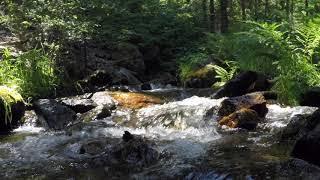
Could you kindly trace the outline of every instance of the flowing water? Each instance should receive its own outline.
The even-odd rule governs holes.
[[[205,97],[189,96],[193,93],[175,89],[171,90],[164,90],[150,91],[145,93],[167,96],[168,102],[162,105],[156,105],[134,111],[119,108],[113,112],[112,116],[100,121],[93,121],[84,125],[76,126],[66,131],[56,132],[48,132],[40,127],[36,127],[32,114],[25,125],[15,130],[12,135],[0,137],[0,179],[143,179],[320,179],[320,172],[318,168],[297,159],[290,159],[289,155],[292,145],[277,142],[277,133],[288,124],[291,118],[297,114],[311,114],[316,109],[308,107],[281,107],[277,105],[268,105],[269,112],[265,121],[260,124],[256,131],[249,132],[239,129],[233,130],[218,126],[216,120],[216,111],[222,99],[212,99]],[[160,160],[148,167],[128,168],[121,166],[114,167],[105,165],[101,166],[92,166],[87,162],[94,157],[79,153],[81,144],[93,140],[106,140],[110,142],[120,142],[124,131],[128,131],[134,134],[146,137],[160,153]]]

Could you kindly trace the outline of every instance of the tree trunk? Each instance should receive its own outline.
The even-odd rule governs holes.
[[[215,7],[214,0],[210,0],[209,2],[210,16],[210,31],[213,32],[215,31]]]
[[[202,0],[202,5],[203,17],[203,21],[204,27],[206,27],[207,29],[208,19],[207,15],[208,17],[207,12],[207,0]]]
[[[221,33],[226,33],[228,30],[229,23],[228,18],[228,14],[227,10],[228,6],[228,0],[220,0],[220,11],[221,25],[220,29]]]
[[[243,20],[247,19],[246,18],[246,7],[245,0],[240,0],[241,11],[242,19]]]
[[[267,18],[269,10],[269,0],[265,0],[265,18]]]

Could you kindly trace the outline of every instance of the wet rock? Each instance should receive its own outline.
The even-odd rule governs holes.
[[[257,125],[261,120],[261,119],[256,111],[250,109],[246,109],[245,108],[238,110],[228,116],[223,117],[219,122],[219,123],[221,126],[223,125],[227,126],[231,128],[241,128],[249,130],[251,130],[255,129]]]
[[[304,106],[319,107],[320,107],[320,87],[315,87],[313,88],[312,88],[308,90],[304,93],[302,94],[300,102],[300,105]]]
[[[145,139],[141,137],[133,135],[126,131],[123,137],[124,140],[117,146],[113,152],[114,157],[121,163],[129,164],[137,166],[148,166],[155,163],[159,158],[159,152],[153,147],[152,146],[150,142],[149,142]]]
[[[252,94],[242,95],[244,96],[233,97],[223,100],[219,108],[218,115],[223,117],[228,115],[236,111],[244,108],[247,109],[251,109],[257,112],[258,116],[262,118],[267,114],[268,110],[266,106],[266,100],[262,93],[250,93]]]
[[[19,125],[20,125],[22,117],[24,116],[25,112],[25,104],[22,102],[17,102],[12,105],[11,106],[11,112],[12,116],[11,120],[6,118],[6,109],[1,99],[0,102],[0,134],[5,134],[9,132]]]
[[[289,123],[280,133],[280,139],[283,140],[296,140],[304,136],[314,129],[319,123],[320,125],[320,110],[317,110],[311,114],[307,115],[309,114],[298,115],[294,116]]]
[[[102,106],[107,107],[111,109],[114,109],[116,105],[115,104],[114,100],[113,99],[110,95],[109,92],[105,91],[101,92],[94,93],[92,97],[91,98],[96,105],[97,103],[97,106]]]
[[[119,104],[121,106],[127,108],[134,109],[138,109],[152,105],[158,104],[162,104],[163,102],[161,99],[153,96],[140,93],[135,93],[131,92],[127,93],[123,92],[114,92],[110,94]]]
[[[145,83],[141,85],[141,90],[151,90],[152,88],[150,84],[151,83]]]
[[[300,137],[296,142],[292,152],[292,156],[320,166],[320,158],[319,154],[320,148],[320,110],[317,110],[310,116],[306,119],[302,126],[299,130],[294,131],[292,132],[296,132],[297,136]]]
[[[212,96],[214,98],[231,97],[240,96],[251,92],[262,91],[266,91],[270,89],[272,85],[271,81],[265,76],[261,74],[251,71],[246,71],[241,73],[236,76],[231,80],[224,85],[221,89]]]
[[[93,120],[100,120],[108,117],[111,116],[112,111],[109,107],[105,106],[99,106],[85,113],[80,115],[78,119],[83,122],[89,122]]]
[[[106,151],[106,147],[108,144],[104,141],[106,140],[89,140],[89,141],[84,143],[84,144],[81,145],[79,152],[80,154],[84,154],[97,155],[102,153]]]
[[[64,98],[60,100],[59,101],[64,105],[65,105],[70,108],[77,113],[84,113],[89,111],[97,107],[97,104],[91,99],[84,99],[77,97],[70,97],[68,98]]]
[[[51,99],[41,99],[34,102],[34,107],[37,114],[41,117],[40,120],[42,125],[50,129],[57,130],[61,130],[65,128],[70,124],[76,119],[76,114],[73,110],[66,106],[59,103],[55,100]]]

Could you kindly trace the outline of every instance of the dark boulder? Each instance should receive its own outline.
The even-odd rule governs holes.
[[[66,106],[59,103],[55,100],[51,99],[41,99],[34,102],[34,107],[37,114],[39,115],[42,126],[46,127],[53,130],[61,130],[65,128],[69,125],[73,123],[76,118],[76,114],[73,110]]]
[[[319,107],[320,107],[320,87],[316,87],[312,88],[303,93],[301,97],[300,104],[300,105],[304,106]]]
[[[228,116],[223,117],[219,122],[220,125],[225,125],[231,128],[241,128],[249,130],[252,130],[256,128],[257,124],[261,121],[261,117],[259,117],[257,112],[253,110],[244,108],[239,110],[238,110]]]
[[[297,158],[302,159],[313,164],[320,166],[320,157],[318,153],[320,152],[320,110],[317,110],[311,115],[305,118],[302,119],[304,119],[302,123],[300,123],[297,125],[299,127],[299,124],[301,128],[297,128],[289,132],[294,132],[290,134],[295,135],[298,139],[296,142],[292,151],[292,156]]]
[[[270,89],[272,85],[271,81],[265,76],[261,74],[251,71],[246,71],[241,73],[236,76],[231,80],[228,82],[211,97],[214,98],[231,97],[240,96],[251,92],[262,91],[266,91]]]
[[[21,119],[24,115],[25,111],[25,105],[24,103],[20,101],[12,104],[11,107],[11,113],[12,117],[6,117],[6,111],[7,111],[1,99],[0,102],[0,134],[4,134],[8,133],[16,127],[21,123]]]
[[[219,116],[227,116],[239,110],[244,108],[246,109],[250,109],[256,111],[259,117],[264,118],[268,111],[268,109],[266,106],[266,100],[263,94],[264,93],[250,93],[252,94],[242,95],[244,96],[233,97],[223,100],[219,108],[218,113]]]
[[[295,116],[291,119],[289,123],[284,129],[280,131],[280,140],[283,141],[294,141],[304,136],[314,129],[320,122],[320,110],[316,110],[311,114],[299,114]]]

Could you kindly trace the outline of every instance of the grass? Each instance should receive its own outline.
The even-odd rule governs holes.
[[[58,84],[59,82],[58,71],[57,73],[56,67],[53,61],[49,56],[49,55],[40,50],[31,50],[24,53],[17,58],[16,59],[12,58],[9,51],[5,50],[2,61],[0,61],[0,85],[4,85],[10,88],[16,89],[22,96],[26,98],[33,97],[41,97],[50,95]]]
[[[4,121],[5,119],[5,124],[10,124],[12,120],[12,114],[11,107],[14,103],[18,102],[22,102],[23,100],[22,96],[15,90],[6,86],[0,86],[0,99],[3,104],[5,114]]]

